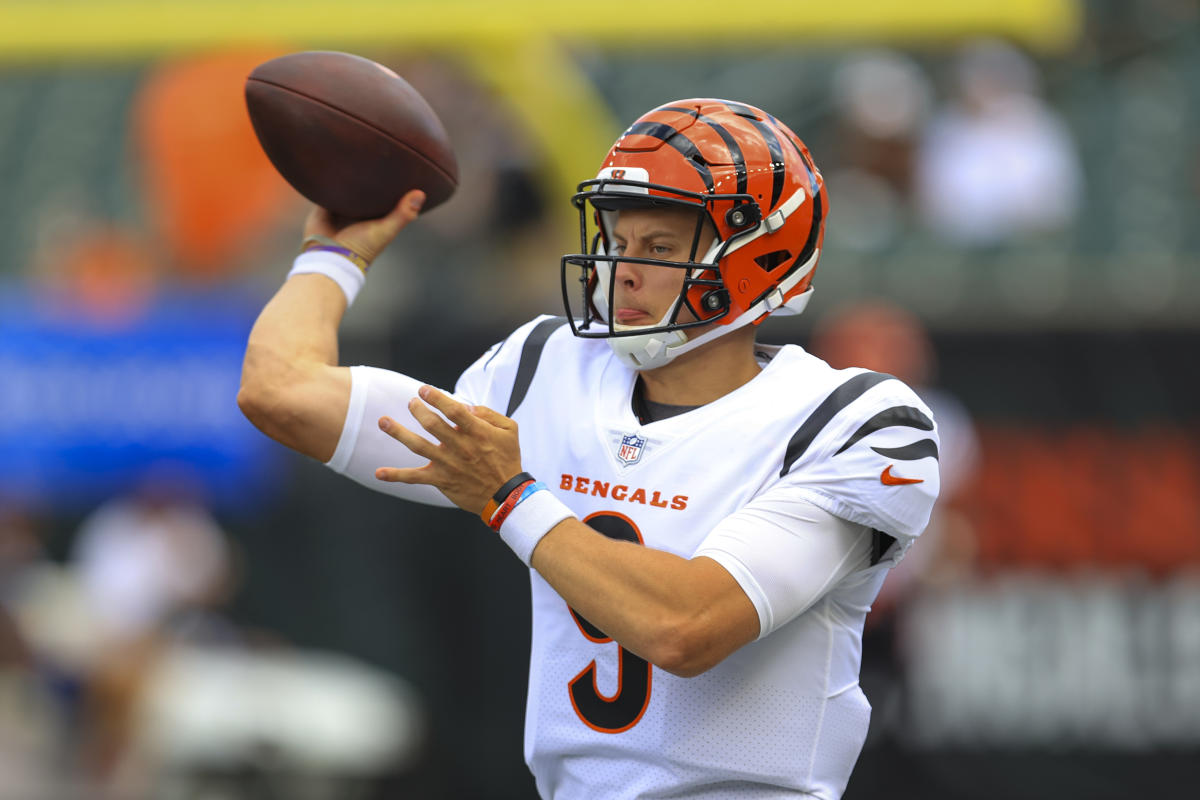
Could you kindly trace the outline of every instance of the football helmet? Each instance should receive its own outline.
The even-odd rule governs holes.
[[[560,262],[563,300],[573,333],[579,337],[606,338],[622,362],[637,370],[656,368],[716,337],[749,324],[758,324],[770,313],[800,313],[812,295],[811,283],[823,241],[823,223],[828,205],[823,179],[805,145],[789,128],[759,108],[725,100],[700,98],[675,101],[658,107],[636,120],[612,146],[597,177],[580,183],[572,201],[580,213],[581,252],[564,256]],[[688,261],[624,257],[613,248],[613,229],[623,208],[668,207],[694,209],[698,219]],[[618,261],[685,271],[679,295],[661,320],[653,325],[626,326],[615,321],[613,303]],[[689,339],[687,328],[712,327]],[[701,244],[715,231],[713,242],[700,253]]]

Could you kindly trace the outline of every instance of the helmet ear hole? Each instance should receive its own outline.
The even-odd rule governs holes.
[[[723,311],[728,310],[730,303],[730,296],[728,291],[723,289],[715,289],[704,293],[700,303],[704,311],[710,312]]]
[[[765,271],[770,272],[779,266],[792,258],[792,254],[789,250],[781,249],[758,256],[754,259],[755,263]]]
[[[757,205],[752,203],[740,203],[729,209],[725,215],[725,221],[728,226],[736,230],[747,228],[758,224],[761,219],[761,213]]]

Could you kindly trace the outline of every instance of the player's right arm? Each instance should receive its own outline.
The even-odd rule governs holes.
[[[291,276],[264,308],[250,333],[237,402],[247,418],[268,436],[303,454],[327,463],[333,456],[347,416],[351,393],[351,373],[338,365],[337,331],[347,306],[346,296],[336,282],[322,274],[303,274]],[[379,254],[404,226],[417,217],[425,196],[417,189],[404,196],[393,211],[385,217],[338,227],[325,209],[315,208],[306,221],[304,234],[326,236],[370,261]]]

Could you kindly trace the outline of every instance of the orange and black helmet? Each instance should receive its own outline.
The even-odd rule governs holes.
[[[759,108],[720,99],[689,99],[668,103],[643,115],[624,132],[607,155],[597,178],[581,183],[573,200],[581,215],[581,253],[564,256],[562,263],[563,296],[574,333],[587,337],[629,337],[668,332],[716,323],[715,336],[745,324],[757,323],[774,310],[786,306],[795,311],[807,298],[823,237],[823,222],[828,204],[824,183],[805,144],[785,125]],[[695,207],[699,215],[691,259],[687,262],[616,258],[608,240],[616,212],[631,206]],[[626,330],[612,322],[612,281],[616,260],[643,262],[688,270],[671,317],[655,326]],[[705,254],[696,252],[705,219],[716,233],[716,240]],[[573,292],[568,274],[570,266],[583,270]],[[685,306],[695,321],[676,321]]]

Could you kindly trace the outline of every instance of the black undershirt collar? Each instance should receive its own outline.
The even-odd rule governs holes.
[[[654,402],[645,398],[643,381],[640,376],[636,380],[632,395],[632,410],[642,425],[663,420],[696,409],[698,405],[677,405]]]
[[[676,405],[660,403],[647,400],[644,395],[644,384],[642,378],[638,375],[633,389],[631,402],[634,415],[642,425],[667,419],[693,410],[700,407],[699,405]],[[774,358],[775,352],[756,349],[755,356],[762,368]]]

